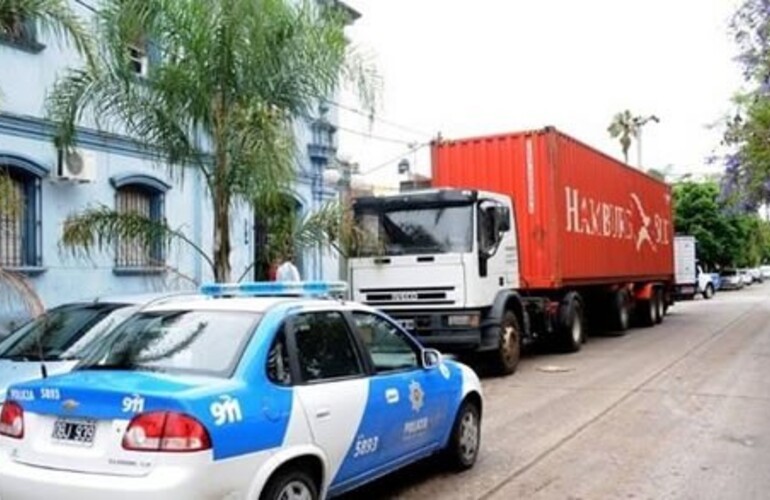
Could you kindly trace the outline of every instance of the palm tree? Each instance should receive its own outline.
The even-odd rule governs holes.
[[[611,137],[619,140],[622,150],[624,158],[624,162],[628,164],[628,152],[631,146],[632,140],[636,140],[638,148],[638,161],[640,169],[641,167],[641,137],[642,129],[647,123],[652,122],[659,123],[659,118],[654,115],[646,116],[633,116],[629,109],[615,115],[608,129],[608,131]]]
[[[342,82],[352,81],[366,103],[372,103],[377,75],[351,47],[343,32],[350,15],[335,2],[272,0],[104,0],[97,22],[98,41],[104,49],[90,65],[69,71],[56,85],[49,99],[49,114],[60,125],[56,145],[65,149],[75,144],[75,124],[84,116],[94,116],[98,126],[121,131],[143,144],[174,172],[186,167],[197,170],[206,181],[214,215],[213,252],[195,247],[182,231],[132,215],[122,215],[104,207],[92,208],[67,219],[62,244],[74,252],[110,249],[116,241],[126,238],[185,242],[204,257],[217,281],[228,281],[231,276],[230,208],[235,201],[258,202],[260,207],[280,204],[295,173],[294,119],[309,115],[321,98],[331,95]],[[138,51],[150,60],[149,70],[138,77],[132,59]]]

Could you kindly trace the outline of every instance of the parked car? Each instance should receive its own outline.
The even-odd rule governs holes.
[[[760,270],[763,280],[770,280],[770,265],[764,265],[760,267]]]
[[[393,320],[370,307],[316,296],[342,290],[338,283],[274,283],[205,286],[208,297],[174,300],[142,309],[114,330],[70,374],[11,386],[0,419],[0,498],[18,500],[48,498],[195,499],[246,498],[269,500],[296,498],[312,500],[342,493],[429,455],[442,452],[458,470],[473,467],[479,450],[482,400],[480,380],[470,368],[443,357],[437,350],[425,349]]]
[[[754,283],[763,283],[764,279],[760,267],[755,267],[757,268],[752,268],[748,270],[749,273]]]
[[[738,290],[743,289],[746,285],[745,286],[744,276],[737,270],[732,269],[730,270],[725,270],[721,273],[721,277],[720,290]]]
[[[66,373],[72,369],[92,344],[142,306],[157,301],[177,295],[166,293],[103,297],[89,301],[73,302],[50,309],[46,313],[14,330],[0,342],[0,407],[5,399],[7,385],[45,376]]]
[[[749,270],[750,269],[739,269],[739,273],[745,286],[751,286],[754,282],[754,280]]]

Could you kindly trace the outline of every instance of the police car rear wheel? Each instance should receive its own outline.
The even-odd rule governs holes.
[[[447,451],[447,457],[452,467],[459,470],[466,470],[474,466],[479,451],[480,437],[480,413],[478,407],[474,404],[470,402],[466,402],[462,406],[457,416],[453,430],[450,445]]]
[[[260,500],[318,500],[318,488],[311,476],[301,469],[287,471],[279,474],[270,480]]]

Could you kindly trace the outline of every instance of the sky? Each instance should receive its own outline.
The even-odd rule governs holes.
[[[359,164],[362,172],[371,172],[365,179],[377,186],[396,186],[398,157],[409,152],[409,143],[425,144],[439,132],[447,139],[554,126],[611,155],[623,158],[619,143],[609,137],[606,129],[614,114],[626,108],[639,115],[657,114],[661,123],[648,125],[643,132],[643,168],[672,168],[675,173],[704,172],[717,167],[706,165],[706,159],[718,148],[722,130],[717,124],[731,110],[730,99],[743,85],[740,69],[733,60],[737,49],[729,33],[729,19],[739,3],[733,0],[345,0],[363,15],[348,31],[359,52],[365,53],[383,80],[374,122],[357,112],[340,108],[339,154]],[[428,175],[430,168],[426,146],[417,153],[406,155],[416,172]],[[337,103],[359,111],[362,106],[353,93],[343,92]],[[630,162],[636,164],[636,153],[632,147]]]

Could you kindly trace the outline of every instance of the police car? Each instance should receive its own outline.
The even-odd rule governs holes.
[[[479,449],[482,391],[474,371],[421,346],[385,315],[363,305],[331,299],[329,295],[344,290],[343,283],[256,283],[205,286],[201,297],[166,301],[135,313],[100,344],[72,373],[11,386],[0,416],[0,500],[54,498],[58,500],[129,499],[315,499],[340,494],[429,455],[441,452],[458,470],[473,467]]]

